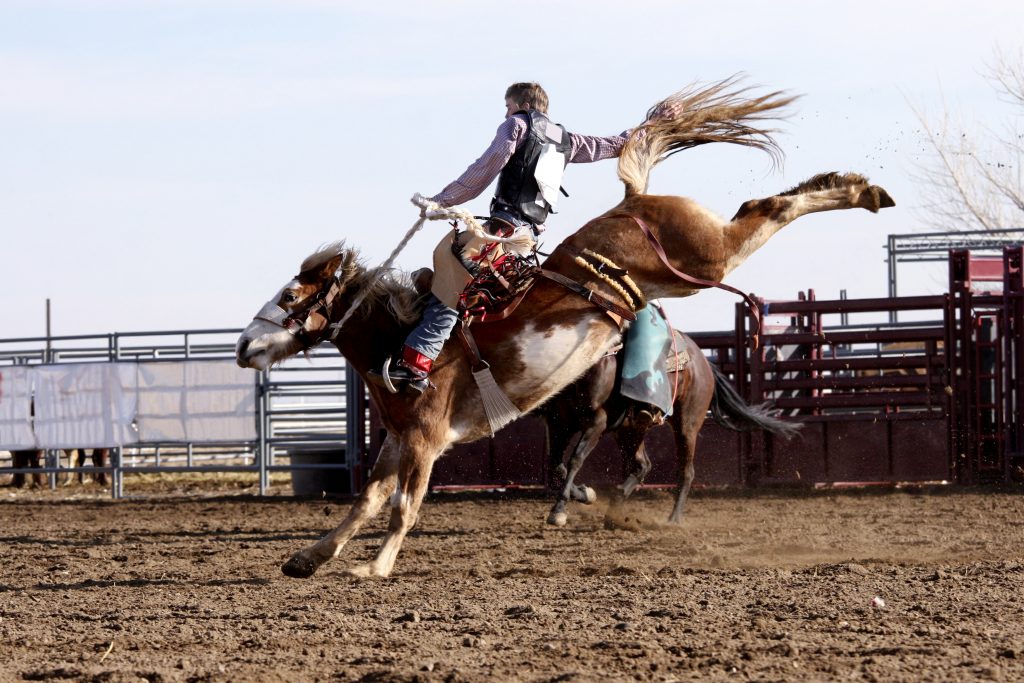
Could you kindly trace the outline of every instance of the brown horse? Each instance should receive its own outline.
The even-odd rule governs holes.
[[[644,481],[653,466],[644,446],[644,436],[655,424],[640,416],[645,405],[618,392],[615,384],[620,372],[621,353],[601,359],[579,379],[535,411],[546,422],[552,470],[561,484],[559,496],[547,519],[549,524],[564,526],[568,520],[567,505],[570,500],[591,504],[597,497],[590,487],[575,484],[575,479],[584,462],[606,431],[614,435],[622,456],[628,464],[628,474],[614,503],[622,503]],[[676,330],[676,350],[671,352],[667,381],[675,390],[672,414],[666,419],[673,432],[679,470],[677,497],[669,518],[670,523],[681,523],[687,497],[693,481],[697,437],[710,407],[715,423],[735,431],[765,430],[787,438],[796,432],[801,425],[774,418],[766,406],[748,406],[717,367],[711,364],[693,339]],[[568,468],[563,461],[570,442],[578,434],[579,438],[568,458]]]
[[[670,270],[678,270],[705,281],[722,279],[786,224],[807,213],[860,207],[874,212],[893,203],[885,191],[858,175],[822,174],[780,195],[745,203],[730,222],[719,219],[690,199],[643,194],[652,167],[676,150],[718,140],[777,151],[769,132],[747,124],[765,118],[792,100],[776,93],[752,99],[724,91],[726,83],[674,97],[684,115],[647,122],[633,133],[623,148],[618,171],[626,186],[626,196],[618,206],[584,226],[553,251],[545,266],[611,299],[622,289],[577,262],[577,255],[589,250],[615,261],[615,273],[625,269],[644,298],[689,296],[707,286],[678,278]],[[449,341],[436,362],[431,377],[437,387],[418,396],[369,386],[388,433],[366,486],[342,523],[318,542],[296,553],[282,568],[288,576],[307,577],[338,554],[351,537],[391,498],[391,522],[378,554],[370,563],[351,569],[355,575],[389,576],[405,536],[415,523],[435,460],[455,443],[474,441],[490,434],[490,427],[466,352],[457,342]],[[418,312],[410,306],[415,295],[412,286],[361,267],[354,251],[336,243],[309,256],[295,275],[265,307],[240,335],[235,353],[240,366],[264,369],[331,336],[330,322],[340,320],[362,289],[369,288],[382,296],[369,298],[333,342],[360,376],[381,365],[408,334]],[[601,309],[550,280],[539,280],[511,317],[473,328],[482,358],[491,360],[494,379],[521,412],[531,411],[580,376],[620,341],[623,328]],[[670,269],[651,245],[652,238],[663,248]],[[650,238],[638,228],[640,221],[649,228]]]

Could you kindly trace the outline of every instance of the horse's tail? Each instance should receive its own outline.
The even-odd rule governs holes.
[[[711,364],[715,379],[715,389],[711,405],[712,417],[720,425],[734,431],[747,431],[764,430],[788,439],[795,435],[803,425],[799,423],[786,421],[775,418],[768,404],[753,406],[746,403],[730,382],[721,372],[716,365]]]
[[[739,77],[734,76],[702,88],[693,84],[661,101],[649,110],[647,120],[632,131],[621,151],[617,172],[626,187],[626,196],[644,193],[653,167],[676,152],[703,144],[723,142],[757,148],[769,154],[775,167],[784,155],[772,136],[777,130],[752,126],[760,121],[779,119],[784,115],[783,109],[797,98],[778,91],[755,97],[747,97],[750,88],[738,87]]]

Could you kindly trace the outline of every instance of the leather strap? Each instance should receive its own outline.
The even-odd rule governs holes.
[[[615,217],[627,217],[635,221],[649,241],[662,262],[673,274],[687,282],[702,287],[716,287],[738,295],[743,298],[754,320],[754,329],[751,335],[752,348],[757,350],[759,343],[759,335],[761,328],[761,315],[759,307],[750,296],[734,287],[712,280],[706,280],[689,275],[675,268],[669,261],[664,249],[647,224],[640,218],[631,214],[620,214]]]
[[[485,367],[489,367],[487,363],[483,361],[474,338],[470,330],[470,321],[465,321],[459,326],[458,337],[460,342],[465,352],[469,356],[473,372],[477,372]]]
[[[559,273],[541,268],[537,274],[564,287],[611,313],[619,316],[623,319],[632,322],[636,320],[636,316],[634,312],[616,303],[604,294],[589,288]]]
[[[534,278],[521,292],[514,297],[512,301],[501,310],[496,313],[485,313],[468,315],[463,319],[469,322],[478,322],[482,323],[499,321],[508,318],[516,309],[532,288],[536,281]]]
[[[628,274],[628,270],[612,266],[597,260],[580,250],[568,244],[562,244],[561,247],[575,257],[582,258],[593,265],[597,271],[613,277],[622,277]]]

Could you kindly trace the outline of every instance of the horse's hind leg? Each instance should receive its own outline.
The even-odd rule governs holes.
[[[768,198],[745,202],[725,228],[725,241],[731,252],[725,266],[725,273],[730,272],[786,225],[804,215],[817,212],[861,208],[876,212],[883,208],[895,206],[895,202],[883,188],[869,184],[868,179],[856,174],[822,173],[788,191]]]
[[[682,520],[685,505],[694,477],[694,467],[697,438],[708,412],[715,390],[715,378],[710,364],[694,341],[687,336],[685,344],[691,360],[683,372],[683,383],[686,388],[676,401],[670,423],[675,441],[679,467],[679,487],[675,504],[669,518],[669,523],[678,523]]]
[[[697,434],[703,422],[702,418],[696,427],[684,425],[683,410],[678,410],[669,420],[673,431],[679,465],[679,486],[675,503],[668,521],[672,523],[678,523],[682,521],[686,501],[691,488],[695,473],[694,466]]]
[[[29,457],[28,466],[35,469],[40,469],[46,465],[46,454],[44,450],[40,449],[29,451]],[[38,472],[32,474],[33,486],[41,488],[47,486],[47,479],[45,474]]]
[[[63,454],[67,457],[67,469],[79,468],[84,460],[81,449],[62,449]],[[75,474],[67,473],[60,477],[61,486],[69,486],[75,481]],[[79,474],[78,477],[80,484],[83,476]]]
[[[547,519],[548,523],[557,526],[564,526],[568,521],[567,509],[568,501],[573,500],[589,504],[596,500],[596,495],[591,487],[575,485],[575,478],[582,467],[587,457],[597,444],[606,429],[607,423],[607,412],[602,408],[597,408],[594,413],[589,424],[582,432],[579,440],[569,460],[568,472],[561,492]]]
[[[389,434],[382,445],[366,486],[342,523],[333,531],[316,543],[298,552],[282,566],[283,573],[294,578],[306,578],[312,575],[322,564],[336,556],[344,546],[368,519],[377,514],[394,489],[400,456],[397,439]]]
[[[109,448],[97,448],[92,450],[92,462],[94,467],[101,468],[105,467],[109,457]],[[102,486],[107,484],[106,472],[100,471],[95,474],[95,479],[98,484]]]

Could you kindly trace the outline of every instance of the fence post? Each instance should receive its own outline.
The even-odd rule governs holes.
[[[268,371],[264,370],[258,373],[255,380],[257,396],[257,422],[256,426],[257,434],[256,451],[255,455],[257,460],[259,475],[259,496],[265,496],[268,488],[267,451],[266,417],[267,411],[266,403],[267,399],[266,385],[268,380]]]
[[[111,450],[111,456],[113,469],[111,478],[112,480],[112,495],[114,499],[119,499],[123,498],[123,467],[122,446],[117,446]]]
[[[1021,467],[1024,456],[1024,409],[1024,353],[1024,297],[1024,246],[1004,247],[1004,271],[1003,306],[1005,325],[1002,330],[1004,350],[1003,358],[1004,368],[1004,419],[1005,431],[1003,444],[1006,469],[1006,477],[1009,482],[1019,476],[1017,470]]]
[[[346,401],[345,418],[346,430],[345,451],[346,462],[349,472],[350,490],[353,494],[357,493],[361,483],[359,479],[360,469],[366,442],[366,434],[365,425],[367,417],[367,411],[364,385],[360,376],[346,360],[345,377],[345,391]]]

